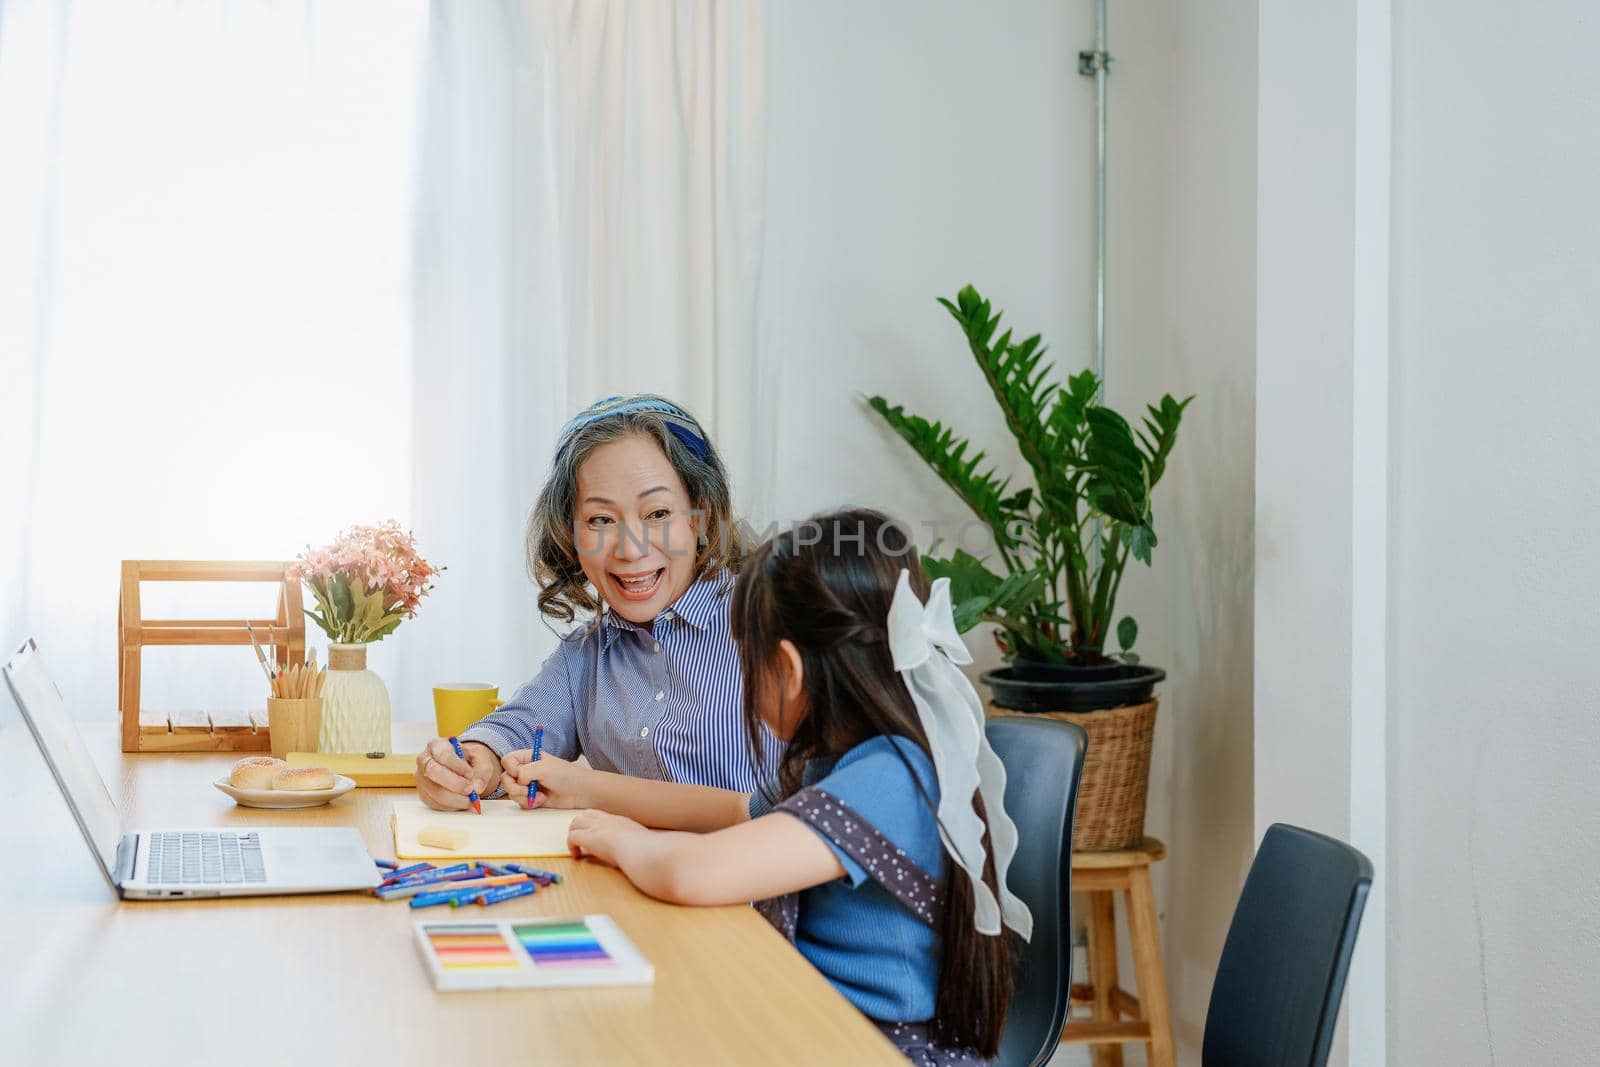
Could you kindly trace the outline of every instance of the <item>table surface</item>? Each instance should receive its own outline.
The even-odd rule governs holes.
[[[0,870],[0,1025],[7,1061],[18,1063],[283,1063],[290,1058],[323,1064],[511,1062],[590,1063],[904,1064],[894,1047],[756,913],[746,906],[684,909],[644,897],[613,869],[561,858],[537,861],[565,876],[561,884],[489,909],[493,917],[609,913],[655,967],[655,984],[637,987],[437,993],[414,947],[411,909],[361,893],[197,901],[119,902],[102,879],[25,727],[18,723],[0,731]],[[410,791],[361,788],[321,808],[282,812],[240,808],[210,784],[234,762],[230,754],[122,754],[111,723],[79,725],[128,827],[354,826],[376,858],[394,858],[389,802]],[[416,751],[426,739],[426,724],[396,724],[396,751]]]

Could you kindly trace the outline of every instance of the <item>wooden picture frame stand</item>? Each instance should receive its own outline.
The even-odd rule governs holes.
[[[304,664],[306,646],[300,581],[289,577],[290,562],[262,561],[180,561],[124,560],[122,566],[118,616],[118,683],[121,751],[125,752],[237,751],[258,752],[271,751],[265,711],[147,711],[141,705],[142,649],[155,646],[250,646],[249,623],[265,652],[281,667]],[[272,582],[280,585],[275,619],[143,619],[140,596],[141,582]]]

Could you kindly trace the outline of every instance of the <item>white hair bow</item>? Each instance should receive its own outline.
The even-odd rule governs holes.
[[[1005,769],[985,738],[983,704],[959,666],[973,660],[955,627],[947,577],[934,580],[925,606],[910,588],[909,572],[902,568],[888,618],[889,644],[895,668],[905,681],[927,737],[940,792],[938,812],[944,846],[971,881],[975,900],[975,928],[982,934],[999,935],[1002,921],[1025,939],[1031,938],[1032,920],[1028,907],[1006,887],[1007,872],[1018,843],[1017,829],[1004,809]],[[986,810],[1000,896],[999,903],[983,879],[986,852],[982,842],[984,825],[973,805],[973,793],[981,794]]]

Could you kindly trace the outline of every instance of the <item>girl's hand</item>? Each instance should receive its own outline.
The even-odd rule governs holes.
[[[492,749],[481,743],[468,741],[461,744],[465,759],[457,757],[447,738],[435,738],[418,754],[414,780],[420,797],[427,806],[439,810],[464,810],[470,807],[469,794],[475,791],[482,795],[492,792],[500,771],[500,761]]]
[[[501,783],[510,797],[525,805],[528,785],[537,780],[540,786],[533,807],[582,808],[592,806],[587,787],[593,769],[549,755],[542,755],[539,761],[531,760],[531,749],[521,749],[507,754],[502,761]]]
[[[652,833],[635,821],[622,816],[587,809],[573,819],[569,829],[568,845],[573,858],[593,858],[612,866],[619,866],[619,852],[629,837]]]

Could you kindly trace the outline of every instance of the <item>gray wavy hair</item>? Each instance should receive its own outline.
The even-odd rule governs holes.
[[[700,509],[704,524],[697,541],[695,578],[721,574],[724,590],[730,588],[748,549],[743,534],[733,517],[730,482],[717,451],[705,437],[705,458],[696,455],[672,431],[661,413],[647,410],[621,412],[585,425],[564,442],[528,519],[525,537],[526,566],[532,579],[541,588],[536,598],[541,614],[567,623],[573,620],[579,610],[598,614],[602,602],[583,572],[575,535],[578,472],[591,453],[600,446],[635,435],[650,439],[660,448],[683,483],[692,505]]]

